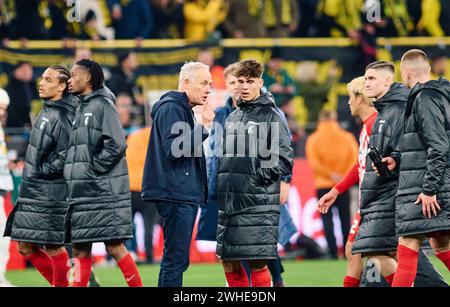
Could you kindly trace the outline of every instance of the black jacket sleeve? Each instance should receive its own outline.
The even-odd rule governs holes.
[[[400,116],[396,116],[391,127],[391,136],[386,147],[386,156],[391,156],[396,162],[396,167],[393,171],[394,175],[398,177],[400,157],[401,155],[400,149],[400,145],[403,138],[404,132],[404,117],[402,113]]]
[[[419,95],[419,102],[416,98],[416,112],[414,112],[415,119],[418,126],[418,133],[421,140],[427,148],[426,170],[422,187],[422,192],[427,195],[431,196],[436,194],[442,182],[444,173],[446,169],[446,165],[449,149],[449,143],[445,128],[445,118],[443,112],[440,107],[441,101],[437,94],[430,90],[424,89]]]
[[[266,160],[262,161],[259,169],[263,176],[264,180],[271,180],[275,181],[284,176],[288,176],[292,175],[293,161],[293,150],[290,144],[289,134],[285,125],[279,115],[274,113],[274,115],[269,123],[271,124],[269,129],[270,133],[269,137],[270,147],[270,160]]]
[[[52,153],[42,162],[41,168],[41,172],[44,177],[51,177],[61,175],[63,172],[66,157],[68,148],[69,138],[71,130],[71,124],[68,118],[63,118],[56,121],[56,123],[52,130],[52,143],[56,146]]]
[[[100,150],[97,154],[93,156],[93,160],[92,162],[94,170],[99,173],[105,173],[111,170],[121,159],[125,153],[127,146],[126,147],[125,137],[119,118],[118,114],[113,105],[106,103],[104,105],[102,117],[102,145]]]

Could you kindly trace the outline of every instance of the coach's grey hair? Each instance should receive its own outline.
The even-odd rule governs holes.
[[[0,88],[0,104],[8,106],[10,102],[10,99],[8,94],[4,89]]]
[[[205,69],[209,70],[209,66],[199,62],[195,62],[191,61],[193,62],[186,62],[181,68],[179,76],[179,86],[185,80],[192,80],[195,76],[195,72],[200,69]]]

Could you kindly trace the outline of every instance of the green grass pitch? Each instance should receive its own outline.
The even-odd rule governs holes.
[[[287,286],[296,287],[310,286],[329,287],[341,287],[343,278],[345,272],[346,262],[342,260],[307,260],[299,261],[287,260],[283,262],[285,270],[283,277]],[[225,280],[223,271],[221,265],[217,263],[215,264],[192,264],[184,276],[184,286],[195,287],[202,287],[215,286],[220,287],[225,286]],[[41,287],[49,286],[42,276],[34,269],[29,269],[21,271],[12,271],[7,273],[7,277],[10,282],[16,286]],[[126,284],[118,268],[103,268],[95,267],[94,271],[101,286],[112,287],[124,287]],[[144,286],[156,287],[159,269],[159,265],[143,265],[138,267],[143,280]],[[430,259],[449,284],[450,282],[450,274],[442,263],[433,256]]]

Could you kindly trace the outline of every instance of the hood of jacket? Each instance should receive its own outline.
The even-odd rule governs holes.
[[[384,109],[390,104],[394,102],[407,102],[410,91],[406,86],[400,83],[396,82],[394,82],[391,86],[388,92],[382,97],[374,102],[374,106],[378,112],[380,112]]]
[[[78,99],[77,97],[72,95],[68,95],[68,96],[62,98],[62,99],[55,101],[50,100],[46,100],[44,101],[44,105],[50,107],[62,108],[67,110],[72,113],[75,113],[76,109],[78,105]]]
[[[189,101],[187,96],[186,93],[177,91],[170,91],[162,96],[158,102],[153,105],[151,115],[153,119],[156,113],[161,107],[163,105],[166,103],[170,102],[178,104],[188,111],[191,112],[192,110],[189,104]]]
[[[406,108],[405,117],[407,117],[412,113],[413,103],[417,95],[424,89],[431,89],[436,91],[442,94],[450,103],[450,82],[443,77],[441,77],[437,80],[431,80],[423,84],[418,82],[411,90],[409,97],[409,102]]]
[[[89,101],[93,99],[98,97],[102,97],[110,101],[114,104],[115,100],[115,96],[108,87],[104,86],[104,87],[87,95],[83,96],[80,96],[80,103],[89,103]]]
[[[439,92],[449,100],[450,98],[450,81],[443,77],[441,77],[437,80],[431,80],[423,84],[420,84],[423,86],[414,87],[411,94],[413,96],[417,95],[421,90],[426,89],[431,89]]]

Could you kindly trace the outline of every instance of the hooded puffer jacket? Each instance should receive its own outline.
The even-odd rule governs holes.
[[[280,177],[292,174],[293,153],[286,127],[276,110],[273,97],[269,92],[261,94],[255,101],[238,103],[239,108],[229,115],[224,127],[223,156],[219,158],[219,165],[217,181],[217,192],[219,212],[217,236],[217,254],[219,258],[229,261],[234,260],[244,260],[272,259],[277,258],[278,229],[280,210]]]
[[[413,88],[409,97],[405,115],[404,137],[401,145],[400,174],[396,205],[397,214],[396,219],[396,231],[398,236],[414,235],[440,231],[450,230],[450,82],[443,78],[436,80],[429,81],[424,84],[418,84]],[[421,192],[427,195],[436,195],[441,208],[438,214],[430,219],[423,216],[422,206],[414,203]]]
[[[70,241],[74,243],[89,242],[100,242],[132,238],[131,196],[127,164],[125,155],[126,147],[125,138],[114,103],[114,96],[106,87],[80,98],[80,105],[77,110],[71,134],[64,173],[68,191],[68,201],[70,205],[70,209],[67,220]]]
[[[43,244],[63,244],[65,240],[65,218],[68,207],[66,200],[67,193],[63,173],[71,129],[78,101],[75,96],[67,96],[58,101],[45,101],[43,108],[35,121],[26,154],[23,177],[15,207],[8,220],[6,234],[11,236],[13,240]]]
[[[398,170],[394,171],[392,176],[387,178],[378,176],[372,167],[372,161],[367,155],[366,160],[366,171],[360,188],[361,194],[361,203],[360,207],[361,221],[359,229],[352,249],[352,253],[378,252],[395,251],[397,247],[397,240],[395,232],[395,197],[398,185]],[[399,83],[393,83],[387,94],[373,103],[378,112],[378,116],[374,123],[372,130],[372,134],[369,141],[369,147],[373,147],[377,148],[382,157],[390,156],[393,151],[398,147],[403,133],[403,119],[409,91],[405,86]]]

